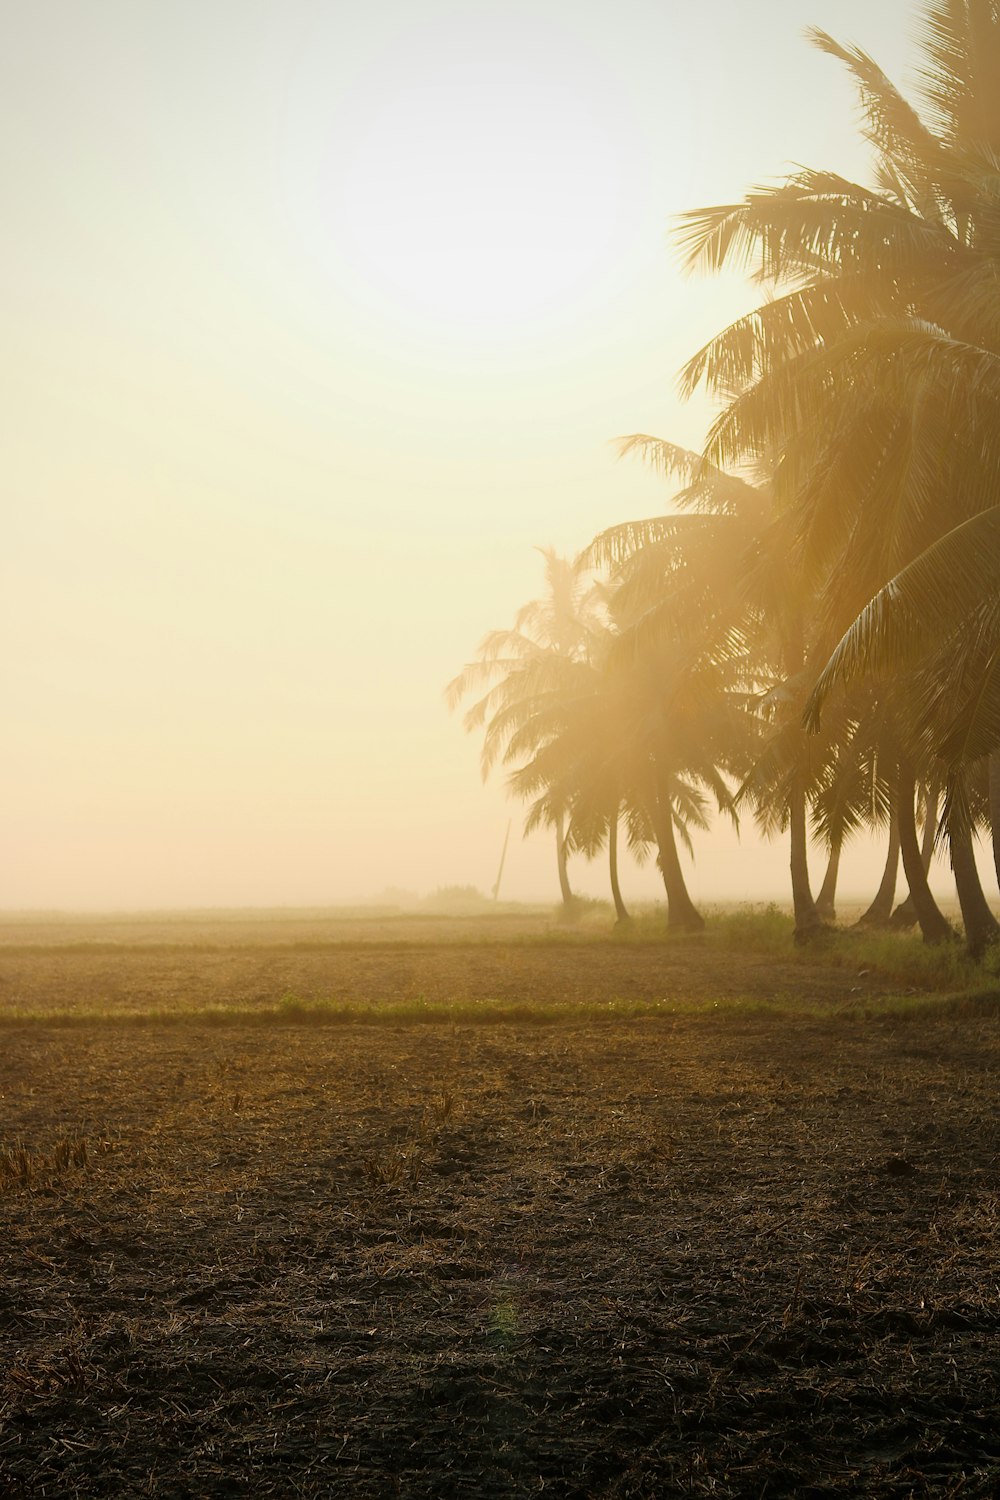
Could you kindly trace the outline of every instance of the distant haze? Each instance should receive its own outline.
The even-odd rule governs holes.
[[[372,4],[35,0],[6,7],[0,89],[6,520],[2,553],[4,731],[0,747],[0,908],[98,908],[340,902],[395,886],[425,892],[446,884],[493,885],[508,817],[515,819],[502,894],[557,899],[548,837],[519,840],[520,808],[505,801],[501,776],[481,785],[477,743],[446,710],[441,692],[490,627],[504,626],[541,584],[540,544],[574,553],[609,524],[664,509],[670,494],[639,465],[616,462],[611,438],[641,429],[698,447],[710,412],[675,398],[678,365],[751,301],[739,282],[684,280],[666,233],[677,211],[729,199],[801,162],[866,176],[850,82],[800,37],[810,22],[863,46],[903,83],[914,7],[900,0],[779,0],[683,6],[662,1]],[[698,899],[784,896],[787,852],[760,849],[748,830],[741,847],[727,829],[701,841],[691,891]],[[846,857],[841,888],[865,892],[876,862],[862,849]],[[653,865],[622,871],[626,895],[658,892]],[[604,894],[604,867],[570,867],[581,891]]]

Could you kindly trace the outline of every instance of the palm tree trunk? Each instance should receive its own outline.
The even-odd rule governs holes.
[[[620,804],[616,804],[609,822],[609,872],[611,888],[618,923],[630,921],[629,914],[623,900],[620,888],[618,874],[618,836]]]
[[[563,813],[557,813],[555,825],[558,877],[564,908],[569,909],[573,904],[573,896],[569,883],[567,865],[566,843]]]
[[[790,867],[796,942],[807,941],[821,930],[823,924],[810,890],[808,864],[808,834],[805,790],[800,777],[796,775],[791,792],[789,807],[790,853]]]
[[[898,820],[894,808],[890,816],[889,832],[889,845],[882,879],[875,897],[869,907],[858,920],[857,926],[868,926],[883,927],[888,925],[891,919],[898,871],[900,845]]]
[[[988,774],[990,815],[994,864],[997,873],[998,885],[1000,885],[1000,751],[993,751],[988,758]]]
[[[926,802],[921,847],[921,858],[925,877],[929,872],[932,862],[937,828],[937,793],[928,785],[925,789]],[[894,928],[906,930],[917,924],[918,920],[916,905],[908,891],[907,897],[893,911],[889,925]]]
[[[921,858],[925,873],[929,874],[934,852],[938,823],[938,789],[928,784],[925,788],[925,814],[921,845]]]
[[[979,962],[988,947],[1000,941],[1000,928],[985,898],[976,863],[972,833],[965,818],[960,818],[949,829],[949,840],[952,866],[970,955]]]
[[[836,919],[835,898],[842,848],[842,842],[838,839],[833,844],[830,850],[825,876],[816,901],[816,909],[822,921],[833,923]]]
[[[924,942],[934,944],[953,939],[954,933],[938,907],[930,890],[922,853],[917,837],[914,808],[915,780],[912,769],[902,759],[899,764],[897,806],[902,860],[909,886],[910,897],[913,901]]]
[[[658,846],[658,862],[664,883],[668,906],[668,925],[694,931],[702,930],[706,924],[695,906],[687,890],[678,854],[673,827],[673,815],[669,797],[657,798],[654,828]]]

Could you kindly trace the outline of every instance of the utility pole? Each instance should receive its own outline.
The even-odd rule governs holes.
[[[511,820],[508,820],[507,828],[502,851],[498,873],[496,881],[492,889],[492,895],[495,903],[498,899],[500,887],[508,845],[511,827]]]

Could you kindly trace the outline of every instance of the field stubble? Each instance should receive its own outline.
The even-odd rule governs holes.
[[[713,1011],[606,1025],[266,1026],[52,1026],[44,1018],[4,1028],[0,1069],[0,1192],[5,1268],[0,1294],[0,1492],[55,1495],[659,1496],[995,1494],[1000,1480],[995,1348],[1000,1321],[996,1082],[1000,1026],[990,1010],[845,1025],[838,1003],[860,987],[850,967],[789,962],[777,986],[789,999],[780,1015]],[[15,947],[2,957],[3,1003],[43,1009],[272,1003],[284,992],[381,1000],[407,995],[588,999],[715,996],[721,984],[767,985],[748,954],[702,946],[430,943],[411,948],[119,952]],[[831,1002],[829,1017],[793,1014],[794,997]]]

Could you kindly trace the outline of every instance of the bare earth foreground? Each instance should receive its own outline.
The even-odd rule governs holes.
[[[994,1495],[1000,1492],[1000,1235],[997,1096],[1000,1023],[990,1004],[906,1020],[847,1015],[843,1002],[894,988],[819,960],[782,966],[708,944],[545,943],[500,925],[474,943],[460,924],[379,924],[340,933],[195,927],[17,927],[0,930],[0,1496],[561,1496]],[[632,1019],[482,1020],[254,1019],[290,992],[306,1000],[587,1002],[694,998],[700,1010]],[[726,1008],[739,995],[785,998],[773,1012]],[[210,1005],[244,1007],[227,1021],[172,1013]],[[71,1025],[73,1009],[105,1013]]]

